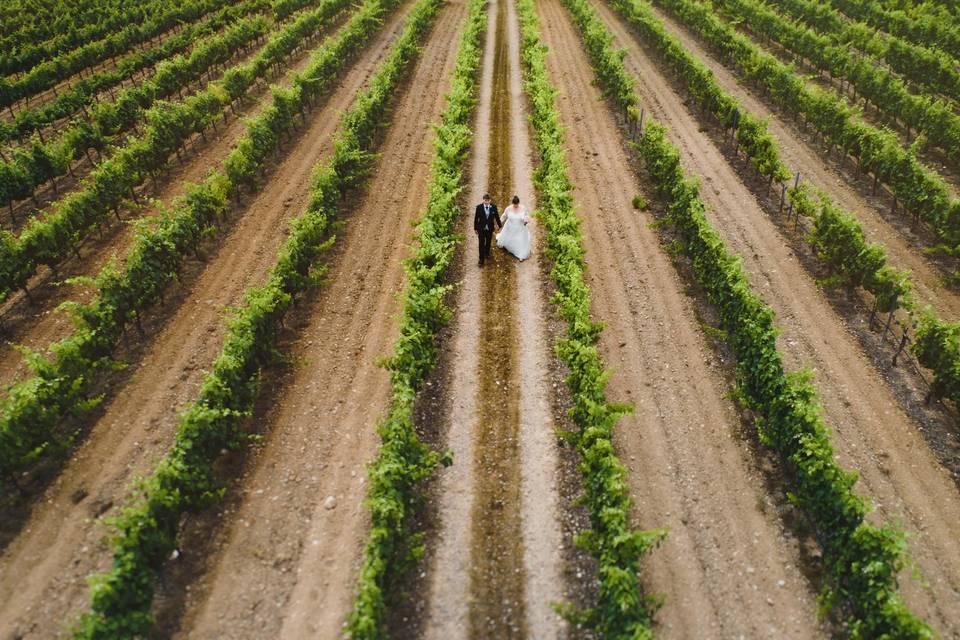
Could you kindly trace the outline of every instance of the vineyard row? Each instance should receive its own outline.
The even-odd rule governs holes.
[[[919,312],[912,296],[909,274],[891,267],[883,247],[866,241],[863,229],[854,216],[843,210],[825,194],[804,183],[786,188],[785,199],[793,206],[797,216],[812,219],[813,226],[809,239],[819,256],[843,284],[862,287],[874,296],[875,311],[887,313],[902,309],[909,314],[916,338],[912,348],[922,365],[933,371],[932,393],[948,398],[960,408],[960,323],[949,323],[937,318],[929,311]],[[720,120],[724,127],[735,129],[738,142],[758,172],[772,181],[784,181],[792,174],[780,158],[777,142],[766,130],[766,123],[746,110],[718,85],[712,73],[683,48],[642,3],[632,0],[622,0],[613,4],[646,42],[650,42],[686,86],[694,100]],[[695,10],[687,0],[666,0]]]
[[[729,13],[735,19],[741,20],[755,33],[769,38],[794,54],[811,62],[818,72],[827,71],[833,78],[848,81],[854,89],[854,104],[857,92],[882,113],[905,124],[908,133],[913,129],[923,133],[928,143],[940,149],[954,162],[960,152],[960,117],[953,110],[952,106],[930,97],[911,93],[904,82],[875,60],[858,56],[845,44],[834,44],[831,39],[795,24],[757,0],[720,0],[715,4]]]
[[[85,44],[74,50],[30,67],[29,71],[17,79],[0,78],[0,108],[9,108],[21,100],[29,101],[30,96],[52,87],[80,71],[111,57],[125,52],[135,45],[158,36],[180,22],[190,23],[225,4],[225,0],[188,0],[146,22],[130,24],[102,40]],[[152,0],[157,7],[169,6],[164,0]]]
[[[245,304],[231,320],[221,353],[201,387],[197,400],[183,413],[171,451],[146,480],[136,501],[116,522],[119,533],[114,542],[114,569],[94,580],[91,611],[82,618],[77,638],[107,638],[147,634],[151,624],[149,613],[155,573],[174,548],[182,516],[202,507],[220,495],[211,466],[222,450],[241,448],[247,440],[240,428],[243,418],[251,413],[258,389],[259,371],[276,358],[274,343],[284,317],[293,305],[295,297],[320,281],[316,262],[332,242],[324,240],[344,194],[361,183],[369,171],[373,141],[403,76],[420,52],[419,45],[441,5],[440,0],[419,0],[410,14],[405,29],[365,91],[342,117],[342,129],[335,139],[332,159],[316,168],[307,210],[291,223],[291,231],[266,284],[248,290]],[[369,38],[395,3],[383,4],[378,0],[366,0],[350,24],[362,27]]]
[[[952,197],[944,180],[921,164],[911,152],[902,148],[894,133],[876,128],[857,117],[857,110],[833,92],[813,86],[773,56],[762,52],[754,43],[718,18],[710,7],[686,0],[660,0],[660,4],[672,12],[684,24],[700,36],[720,53],[724,60],[732,61],[741,75],[758,85],[781,107],[804,118],[805,123],[810,125],[845,154],[858,158],[858,170],[872,173],[876,180],[888,186],[896,198],[913,217],[923,219],[932,229],[949,252],[960,245],[960,201]]]
[[[639,531],[630,526],[631,501],[626,470],[616,453],[612,440],[616,421],[632,407],[608,402],[605,392],[607,373],[597,346],[603,325],[591,319],[589,289],[584,276],[585,269],[584,250],[563,148],[563,129],[556,103],[557,92],[548,78],[545,62],[546,49],[542,43],[533,0],[517,0],[521,34],[521,57],[540,164],[533,176],[540,204],[538,216],[546,226],[546,254],[552,261],[550,275],[558,290],[551,298],[566,326],[566,335],[556,343],[556,354],[570,371],[565,381],[574,402],[569,414],[578,429],[569,436],[580,457],[584,491],[583,503],[589,511],[590,528],[577,536],[576,543],[597,561],[597,598],[593,606],[581,611],[566,605],[563,610],[568,618],[595,631],[602,638],[652,638],[651,624],[656,601],[640,591],[637,575],[640,559],[658,545],[667,533],[662,530]]]
[[[719,313],[721,323],[737,362],[737,397],[745,407],[761,418],[757,424],[761,441],[776,451],[793,476],[793,501],[806,512],[817,531],[828,573],[823,602],[829,605],[839,602],[849,606],[849,626],[852,637],[932,638],[930,627],[907,610],[898,592],[897,575],[904,566],[901,536],[890,527],[877,527],[867,522],[868,503],[853,492],[856,475],[841,469],[835,462],[829,434],[807,373],[786,373],[777,345],[773,311],[754,293],[738,258],[728,251],[721,237],[707,220],[698,181],[685,177],[677,148],[668,140],[666,128],[654,122],[638,133],[637,149],[652,183],[667,206],[666,220],[678,234],[685,254],[691,261],[693,275]],[[586,0],[563,0],[579,26],[599,82],[616,109],[636,112],[639,102],[633,77],[624,69],[621,54],[612,47],[613,36]],[[662,24],[655,22],[649,10],[641,11],[637,0],[619,0],[613,4],[627,15],[645,18],[643,26],[668,38]]]
[[[878,31],[863,23],[846,19],[828,4],[819,3],[814,0],[778,0],[776,7],[795,18],[801,20],[821,33],[830,36],[835,44],[850,44],[879,60],[884,61],[907,80],[925,88],[935,94],[942,93],[954,101],[960,101],[960,72],[954,59],[938,49],[914,44],[896,36],[891,36]]]
[[[933,15],[923,12],[912,15],[901,9],[888,8],[877,0],[828,0],[837,8],[853,19],[862,21],[877,29],[893,34],[918,44],[932,48],[936,46],[960,61],[960,27],[955,20],[945,19],[944,15]],[[909,3],[918,9],[922,3]]]
[[[202,240],[217,228],[227,215],[230,198],[239,198],[242,186],[255,191],[257,175],[266,169],[270,155],[279,148],[280,139],[293,125],[294,115],[305,110],[332,87],[337,75],[353,54],[376,31],[370,24],[379,16],[366,13],[353,16],[337,38],[325,42],[312,56],[307,71],[295,76],[291,90],[274,88],[272,105],[248,123],[247,130],[223,162],[223,169],[210,175],[200,184],[187,185],[185,198],[160,218],[156,225],[139,230],[121,272],[111,263],[95,278],[97,295],[89,304],[70,305],[79,325],[75,333],[48,347],[54,355],[52,362],[38,356],[30,361],[35,375],[14,385],[0,407],[0,478],[15,484],[15,473],[29,466],[48,450],[61,451],[71,443],[57,433],[57,426],[66,416],[81,414],[95,402],[87,397],[96,370],[109,366],[111,356],[130,323],[140,324],[140,314],[162,299],[167,285],[177,277],[187,254],[197,252]],[[304,20],[337,13],[348,0],[325,0]],[[294,23],[289,34],[296,34]],[[287,38],[283,32],[275,38]]]
[[[207,89],[186,98],[182,103],[162,102],[149,111],[143,134],[128,141],[122,149],[101,163],[82,183],[82,189],[67,196],[42,220],[33,218],[18,238],[7,232],[0,232],[0,300],[17,288],[25,290],[28,281],[42,264],[54,267],[78,249],[80,244],[89,233],[109,220],[111,211],[116,214],[126,200],[137,200],[135,187],[166,168],[172,155],[180,156],[180,148],[195,134],[200,134],[226,116],[226,110],[240,100],[274,67],[278,68],[300,46],[307,36],[315,34],[346,5],[342,2],[322,4],[319,9],[308,11],[270,38],[252,60],[228,69],[219,81],[210,84]]]
[[[14,201],[35,197],[37,188],[49,181],[56,192],[56,179],[68,173],[74,174],[72,163],[85,156],[97,170],[88,152],[93,149],[103,158],[121,133],[145,119],[149,127],[156,112],[149,109],[162,98],[177,92],[215,67],[243,53],[269,30],[269,21],[261,15],[237,21],[223,33],[207,37],[196,45],[188,56],[179,56],[159,66],[156,74],[140,85],[123,90],[115,100],[101,103],[92,108],[87,119],[78,119],[55,139],[45,142],[37,137],[24,147],[14,149],[9,159],[0,163],[0,205],[9,205],[12,216]]]
[[[21,143],[35,132],[41,144],[46,142],[45,130],[48,126],[82,111],[85,117],[90,118],[87,107],[101,99],[101,95],[108,91],[112,100],[116,100],[115,87],[126,81],[136,84],[135,75],[147,76],[146,69],[155,70],[158,63],[190,48],[200,39],[221,30],[246,14],[256,12],[262,8],[263,0],[249,0],[241,4],[230,5],[209,16],[185,27],[156,46],[145,50],[137,50],[120,60],[115,68],[100,70],[80,79],[67,89],[58,91],[55,99],[19,111],[11,122],[0,122],[0,142],[6,143],[15,140]]]
[[[83,46],[103,39],[127,26],[151,20],[164,10],[165,5],[149,0],[64,0],[47,3],[43,6],[33,2],[25,3],[12,0],[4,3],[0,17],[0,75],[19,75],[40,63],[56,56],[68,53]]]

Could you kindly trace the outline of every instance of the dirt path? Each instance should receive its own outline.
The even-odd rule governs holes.
[[[848,327],[833,309],[716,145],[701,132],[695,115],[686,108],[663,75],[657,62],[633,46],[627,55],[628,67],[638,75],[638,89],[649,114],[668,125],[687,171],[704,179],[701,191],[708,205],[708,214],[731,250],[740,255],[754,287],[775,310],[781,333],[778,342],[790,369],[806,366],[813,369],[828,423],[834,428],[834,441],[841,465],[860,470],[859,492],[873,499],[880,517],[900,521],[910,537],[909,550],[927,585],[903,576],[902,585],[908,603],[944,634],[960,634],[960,542],[954,529],[960,515],[960,496],[953,481],[924,441],[922,430],[932,426],[911,421],[904,412],[883,376],[875,370],[853,334],[857,327]]]
[[[869,185],[865,182],[858,185],[852,165],[848,162],[840,170],[835,155],[828,159],[823,149],[806,133],[793,123],[792,118],[770,108],[760,96],[738,82],[736,76],[720,62],[714,58],[694,36],[670,19],[669,15],[653,6],[654,12],[664,23],[669,32],[681,40],[685,49],[692,53],[711,70],[721,87],[736,98],[749,112],[768,121],[768,129],[778,142],[783,161],[794,171],[800,171],[803,179],[828,193],[835,202],[854,215],[861,223],[868,239],[883,245],[893,266],[911,271],[915,295],[922,304],[930,304],[940,316],[946,319],[960,319],[960,294],[942,285],[943,271],[923,251],[924,244],[904,217],[889,211],[890,199],[869,195]],[[593,2],[615,35],[617,45],[629,49],[632,61],[644,51],[630,28],[603,2]],[[630,68],[635,71],[639,68],[634,63]]]
[[[548,70],[558,90],[574,197],[582,221],[594,313],[608,323],[601,337],[601,354],[614,371],[607,391],[612,399],[634,402],[636,412],[620,421],[614,440],[628,468],[637,524],[642,528],[669,527],[669,536],[664,545],[649,556],[641,573],[647,593],[664,593],[666,601],[658,616],[658,638],[812,638],[826,635],[817,623],[814,593],[801,572],[800,542],[787,529],[767,491],[758,463],[743,435],[738,415],[725,395],[728,387],[695,319],[696,313],[672,264],[649,225],[653,217],[634,211],[631,201],[642,190],[622,148],[620,134],[599,91],[592,84],[594,75],[567,13],[557,0],[541,0],[538,4],[544,39],[552,54],[547,58]]]
[[[296,341],[289,348],[299,364],[279,381],[280,389],[255,419],[265,438],[252,457],[237,490],[228,498],[227,516],[201,574],[191,586],[186,615],[178,636],[193,638],[337,637],[350,608],[367,527],[365,467],[374,456],[379,442],[375,426],[389,403],[389,375],[376,362],[391,353],[396,336],[397,293],[403,285],[402,261],[412,238],[410,224],[425,210],[432,148],[431,123],[439,121],[466,11],[465,2],[455,0],[443,10],[391,121],[369,189],[346,219],[326,285],[311,308],[303,312]]]
[[[116,259],[121,266],[135,241],[134,220],[144,220],[158,215],[162,208],[153,203],[122,212],[124,223],[111,225],[100,238],[95,233],[84,242],[80,259],[72,258],[62,265],[57,276],[45,267],[30,283],[32,301],[28,301],[22,292],[17,292],[0,307],[3,320],[3,341],[0,345],[0,389],[21,378],[27,373],[26,363],[13,344],[21,344],[40,351],[74,331],[69,314],[57,312],[57,306],[65,300],[87,302],[93,293],[93,288],[80,284],[65,284],[67,278],[79,276],[95,277],[109,260]],[[145,194],[168,208],[175,198],[184,195],[186,184],[201,182],[212,170],[218,169],[236,142],[247,130],[247,120],[255,117],[273,103],[268,83],[264,83],[253,90],[251,98],[233,114],[230,110],[227,125],[218,120],[217,131],[206,132],[207,142],[196,136],[183,163],[172,161],[170,173],[160,180],[158,190],[148,183]],[[311,47],[290,59],[290,72],[273,84],[289,87],[293,73],[303,71],[309,65]],[[331,33],[335,34],[340,30],[331,28]]]
[[[112,516],[114,506],[127,495],[132,477],[148,472],[169,447],[179,411],[195,397],[198,386],[222,344],[225,309],[241,303],[244,290],[263,280],[276,257],[276,251],[286,236],[286,221],[302,212],[307,204],[312,167],[329,152],[339,116],[373,72],[399,33],[408,7],[389,20],[384,31],[375,37],[343,79],[340,89],[313,117],[263,190],[249,202],[245,212],[217,253],[210,257],[190,287],[180,292],[181,301],[127,380],[122,393],[115,396],[60,475],[39,500],[19,536],[0,554],[0,635],[11,635],[16,631],[26,637],[51,637],[62,623],[87,605],[88,593],[84,577],[109,565],[110,553],[99,543],[107,531],[98,515]]]
[[[453,332],[450,395],[444,421],[455,464],[442,474],[439,490],[440,537],[433,563],[428,570],[429,601],[425,635],[430,638],[555,638],[563,634],[564,624],[548,605],[566,599],[561,570],[563,542],[560,532],[557,475],[559,468],[548,382],[549,354],[542,317],[549,312],[540,288],[538,250],[523,264],[494,247],[490,262],[478,269],[472,205],[488,190],[502,209],[515,192],[527,207],[533,208],[532,164],[520,76],[518,25],[512,3],[502,0],[490,8],[467,211],[462,221],[466,242],[461,253],[463,274],[457,298],[457,323]],[[536,225],[531,225],[536,247]]]

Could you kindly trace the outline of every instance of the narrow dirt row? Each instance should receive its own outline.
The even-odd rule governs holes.
[[[193,399],[205,373],[221,347],[227,309],[241,303],[244,290],[264,280],[286,235],[287,221],[302,212],[307,205],[312,167],[329,153],[340,113],[347,108],[400,33],[409,5],[395,14],[344,76],[339,90],[314,115],[259,194],[247,202],[245,211],[221,246],[203,265],[194,265],[168,311],[165,322],[123,384],[122,392],[114,395],[59,476],[37,501],[21,532],[0,554],[0,635],[20,634],[24,637],[51,637],[60,624],[85,606],[89,595],[84,578],[109,566],[110,552],[99,543],[107,532],[101,516],[109,517],[128,494],[132,478],[149,472],[168,448],[177,423],[177,413]]]
[[[66,283],[67,279],[79,276],[95,277],[111,259],[122,265],[135,240],[136,222],[156,217],[177,198],[184,195],[187,185],[201,182],[209,173],[218,168],[238,140],[247,131],[247,120],[254,118],[273,103],[269,82],[253,89],[251,97],[231,115],[226,125],[220,120],[215,131],[205,132],[206,142],[196,137],[184,162],[171,161],[169,173],[159,181],[159,187],[155,189],[152,184],[145,185],[145,193],[155,201],[121,213],[125,222],[111,225],[101,236],[88,238],[81,251],[81,258],[71,258],[62,265],[57,274],[45,268],[30,282],[31,300],[18,291],[1,308],[4,340],[0,347],[0,389],[25,375],[27,366],[14,343],[41,351],[72,332],[73,324],[68,314],[57,311],[58,305],[67,300],[87,303],[96,290],[82,283]],[[293,74],[304,70],[309,64],[311,47],[290,60],[289,72],[272,84],[289,88]],[[340,31],[341,19],[330,32],[333,37]]]
[[[760,461],[752,452],[733,404],[726,396],[728,386],[696,320],[697,315],[669,258],[649,224],[654,218],[632,209],[632,197],[643,191],[622,148],[620,132],[593,81],[594,75],[569,16],[557,0],[541,0],[538,4],[545,44],[549,47],[548,70],[558,90],[574,197],[582,221],[594,313],[606,322],[600,345],[602,356],[613,369],[607,392],[613,400],[633,402],[636,411],[620,421],[614,438],[618,451],[628,468],[636,521],[641,528],[667,527],[670,533],[664,544],[646,559],[641,575],[646,593],[664,593],[666,603],[659,613],[656,634],[662,638],[812,638],[827,635],[817,623],[815,596],[805,575],[804,541],[786,526],[781,508],[769,497]]]
[[[873,500],[879,518],[901,522],[909,537],[909,552],[924,580],[913,580],[907,571],[902,580],[904,594],[911,607],[943,633],[960,633],[960,541],[955,534],[955,524],[960,516],[960,496],[953,481],[925,442],[922,431],[931,425],[915,423],[905,414],[886,379],[890,374],[876,371],[853,335],[859,328],[848,326],[832,307],[733,168],[726,161],[721,150],[701,130],[695,114],[685,107],[654,59],[637,47],[630,47],[626,60],[629,69],[637,75],[640,97],[649,114],[666,125],[688,171],[704,180],[701,192],[709,207],[708,214],[730,249],[740,255],[754,287],[774,309],[781,332],[778,343],[789,368],[812,368],[828,422],[834,429],[834,443],[842,466],[860,471],[859,492]]]
[[[477,240],[473,229],[473,207],[467,205],[462,228],[467,240],[461,252],[463,278],[456,299],[457,318],[447,348],[451,365],[448,402],[441,420],[455,464],[442,472],[438,490],[439,532],[431,565],[426,569],[425,581],[429,586],[424,635],[428,638],[555,638],[564,635],[565,624],[549,605],[568,599],[564,582],[558,487],[559,463],[548,379],[549,354],[543,318],[549,312],[541,289],[537,231],[531,223],[535,249],[530,259],[521,263],[495,246],[486,265],[477,267]],[[512,1],[502,0],[490,5],[468,201],[472,205],[488,190],[501,210],[515,192],[526,207],[534,207],[531,147],[527,128],[519,62],[519,29]]]
[[[277,378],[274,392],[262,401],[252,423],[264,438],[251,454],[240,479],[217,516],[216,535],[210,544],[199,534],[183,546],[197,564],[177,637],[194,638],[337,637],[350,610],[368,524],[366,507],[366,466],[375,455],[379,443],[375,427],[387,407],[390,391],[389,374],[376,363],[390,354],[396,337],[397,293],[403,285],[402,259],[407,256],[412,238],[411,224],[425,211],[432,151],[431,123],[439,120],[466,13],[465,2],[454,0],[444,8],[391,119],[369,187],[346,210],[325,285],[312,303],[299,311],[290,326],[297,328],[283,349],[296,362]],[[174,584],[170,591],[181,591],[184,585]]]
[[[890,199],[870,195],[868,183],[859,181],[850,162],[839,168],[834,154],[830,158],[808,132],[801,131],[791,117],[769,107],[765,101],[750,88],[740,84],[734,74],[713,56],[696,38],[657,7],[652,10],[664,23],[669,32],[680,39],[685,49],[691,52],[712,71],[718,83],[750,112],[768,121],[768,129],[777,140],[783,160],[792,170],[801,172],[801,178],[826,192],[839,205],[857,217],[863,227],[867,238],[884,246],[892,265],[910,271],[916,297],[923,304],[929,304],[944,319],[960,319],[960,294],[943,285],[944,270],[936,265],[923,250],[925,244],[906,218],[889,212]],[[615,35],[617,45],[628,49],[634,59],[644,50],[628,25],[624,24],[604,2],[594,2],[597,8]]]

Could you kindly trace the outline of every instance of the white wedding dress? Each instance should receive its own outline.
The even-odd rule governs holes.
[[[531,249],[531,235],[526,225],[529,218],[525,207],[510,205],[504,210],[503,227],[496,237],[497,246],[505,249],[522,261],[529,257]]]

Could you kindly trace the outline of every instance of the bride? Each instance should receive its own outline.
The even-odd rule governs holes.
[[[512,199],[512,204],[505,208],[503,215],[503,227],[496,237],[498,247],[504,248],[522,261],[529,257],[531,245],[531,235],[527,227],[529,220],[527,209],[519,204],[519,199],[515,194]]]

